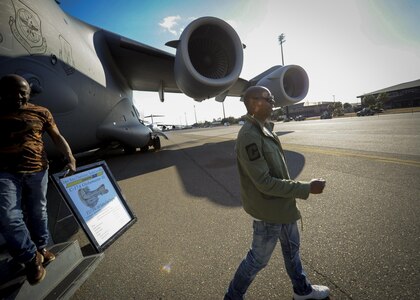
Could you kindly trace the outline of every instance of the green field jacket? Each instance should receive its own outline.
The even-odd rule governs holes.
[[[307,199],[310,192],[310,183],[306,182],[291,180],[289,174],[285,160],[284,153],[277,135],[268,128],[269,124],[264,126],[251,116],[247,114],[245,123],[238,133],[236,145],[237,162],[241,186],[241,198],[244,210],[254,218],[271,223],[288,224],[292,223],[298,220],[301,216],[296,204],[296,198]]]

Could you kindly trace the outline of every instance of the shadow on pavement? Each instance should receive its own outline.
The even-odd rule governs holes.
[[[202,145],[183,148],[173,145],[163,148],[159,151],[153,151],[145,153],[138,152],[133,154],[126,154],[121,150],[114,150],[100,156],[91,155],[78,160],[78,166],[94,163],[101,160],[105,160],[117,181],[128,179],[173,167],[177,168],[176,173],[183,185],[183,189],[192,196],[209,200],[218,205],[229,207],[241,207],[239,180],[236,165],[236,159],[234,149],[235,141],[225,141],[216,143],[207,143]],[[79,227],[64,201],[55,189],[50,187],[48,195],[49,226],[55,242],[67,241],[69,237],[77,232]],[[305,157],[298,152],[285,151],[286,158],[291,178],[296,179],[301,172],[305,164]],[[170,174],[164,174],[161,180],[150,180],[147,189],[151,191],[165,188],[165,181],[173,179]],[[59,224],[57,220],[63,220]]]
[[[198,146],[181,149],[171,148],[168,150],[163,149],[157,152],[139,153],[128,155],[121,154],[116,156],[105,158],[114,175],[117,180],[123,180],[175,166],[185,189],[190,195],[198,197],[204,197],[211,201],[220,205],[229,206],[241,206],[240,195],[239,181],[236,164],[236,159],[234,149],[235,141],[225,141],[217,143],[208,143]],[[288,165],[291,178],[296,179],[303,169],[305,162],[305,158],[302,154],[291,151],[285,151],[286,159]],[[157,187],[161,188],[160,182],[156,182]],[[213,187],[209,191],[209,185]]]

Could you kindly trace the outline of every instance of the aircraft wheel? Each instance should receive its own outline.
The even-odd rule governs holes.
[[[153,143],[153,147],[156,151],[157,150],[161,149],[161,144],[160,139],[158,136],[154,138]]]
[[[147,145],[145,146],[144,146],[140,148],[141,152],[148,152],[149,146]]]

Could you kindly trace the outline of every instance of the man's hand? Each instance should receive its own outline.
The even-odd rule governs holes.
[[[63,177],[65,177],[69,175],[73,175],[76,171],[76,162],[73,156],[72,155],[72,159],[68,159],[69,162],[66,165],[63,169],[62,171],[63,173]]]
[[[324,188],[325,188],[326,182],[324,179],[312,179],[310,183],[310,193],[315,194],[320,194],[322,193]]]
[[[68,159],[68,162],[65,168],[69,170],[68,176],[69,175],[71,175],[75,173],[76,171],[76,161],[72,155],[71,158]]]
[[[76,171],[76,161],[73,155],[70,147],[65,139],[60,133],[56,125],[47,128],[46,130],[55,145],[60,152],[66,157],[67,163],[64,169],[69,171],[66,171],[66,175],[71,175],[75,173]]]

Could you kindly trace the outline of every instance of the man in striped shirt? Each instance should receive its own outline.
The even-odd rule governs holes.
[[[76,169],[76,163],[69,145],[59,131],[51,113],[48,109],[28,102],[31,90],[29,84],[23,77],[13,74],[3,76],[0,81],[0,231],[6,241],[6,245],[11,255],[17,262],[25,264],[27,277],[30,284],[36,284],[44,279],[46,272],[42,265],[55,259],[55,255],[46,249],[49,239],[46,193],[48,184],[48,163],[42,138],[44,132],[48,133],[56,147],[65,157],[68,163],[66,167],[73,173]]]

